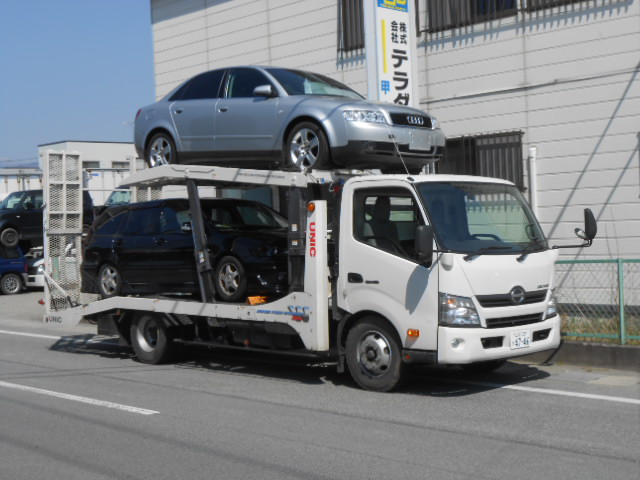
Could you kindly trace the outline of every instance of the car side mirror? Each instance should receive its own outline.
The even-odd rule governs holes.
[[[182,232],[188,232],[188,233],[192,232],[192,227],[190,222],[185,222],[183,223],[182,223],[180,228]]]
[[[433,246],[434,234],[432,226],[426,225],[420,225],[416,227],[415,234],[415,249],[417,253],[420,264],[430,267],[433,262]]]
[[[264,97],[268,98],[276,96],[274,91],[272,85],[268,84],[264,85],[262,85],[255,87],[253,91],[253,95],[259,97]]]

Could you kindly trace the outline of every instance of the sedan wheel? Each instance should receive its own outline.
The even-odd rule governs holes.
[[[244,267],[240,261],[234,257],[230,256],[226,256],[219,262],[215,272],[215,285],[216,291],[221,300],[228,302],[233,302],[241,300],[246,296],[247,288],[247,280]]]
[[[303,171],[307,169],[318,169],[327,167],[329,160],[329,149],[326,137],[322,129],[315,124],[310,122],[302,122],[294,127],[288,136],[285,149],[286,159],[286,165],[297,171]]]
[[[98,288],[100,295],[104,298],[108,298],[119,295],[122,287],[122,279],[119,270],[114,266],[110,264],[105,264],[100,269],[98,276]]]
[[[174,142],[167,133],[159,133],[154,135],[150,141],[145,158],[147,165],[151,168],[164,165],[177,163],[177,154]]]
[[[3,294],[8,295],[19,294],[22,290],[22,282],[20,278],[17,274],[13,273],[9,273],[2,277],[0,284],[0,288]]]

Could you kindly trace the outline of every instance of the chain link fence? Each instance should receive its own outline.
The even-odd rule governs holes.
[[[640,345],[640,259],[613,259],[611,260],[564,260],[556,263],[557,280],[555,293],[558,301],[559,310],[562,320],[562,334],[563,338],[585,341],[636,345]]]

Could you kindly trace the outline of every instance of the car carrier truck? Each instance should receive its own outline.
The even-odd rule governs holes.
[[[99,334],[118,335],[123,343],[131,345],[139,361],[154,364],[169,361],[178,345],[269,352],[335,362],[340,373],[347,370],[361,388],[388,392],[401,384],[409,364],[456,365],[487,370],[495,369],[511,357],[558,348],[560,341],[560,320],[554,298],[554,267],[560,247],[550,247],[532,211],[518,189],[509,181],[471,176],[435,175],[389,175],[333,171],[287,172],[181,165],[167,165],[134,173],[124,185],[154,187],[173,184],[186,184],[190,199],[195,266],[199,272],[200,294],[197,298],[162,296],[115,297],[86,302],[67,301],[65,307],[47,311],[45,322],[71,325],[85,318],[95,320]],[[288,293],[276,299],[248,299],[247,304],[216,302],[211,276],[212,266],[207,251],[198,196],[199,185],[240,188],[271,186],[286,190],[288,202]],[[567,247],[590,246],[597,228],[591,210],[585,210],[585,228],[575,230],[584,243]]]

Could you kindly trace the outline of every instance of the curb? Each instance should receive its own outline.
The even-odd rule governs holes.
[[[640,372],[640,346],[616,345],[569,341],[562,340],[558,349],[523,356],[518,358],[532,363],[549,364],[565,363],[574,365]]]

